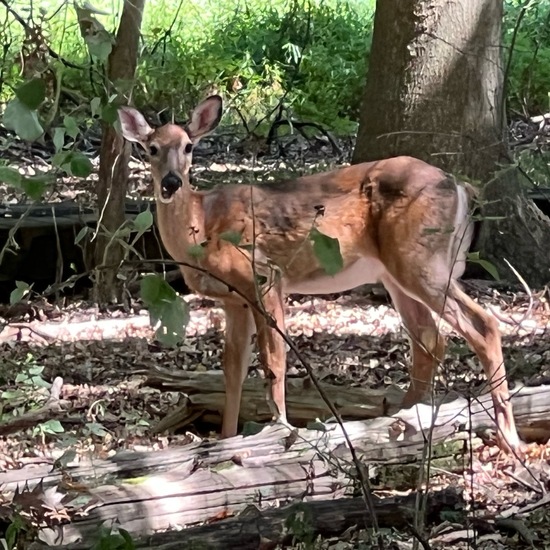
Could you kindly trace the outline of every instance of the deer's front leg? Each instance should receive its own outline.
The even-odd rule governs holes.
[[[283,337],[271,325],[270,321],[260,311],[254,311],[254,316],[256,323],[260,362],[264,370],[266,378],[266,397],[273,415],[274,420],[286,423],[285,385],[286,363],[286,347]],[[262,304],[266,314],[271,317],[281,331],[285,331],[284,319],[283,298],[280,289],[273,287],[262,297]]]
[[[246,378],[249,366],[253,342],[252,342],[255,329],[253,316],[249,305],[243,302],[232,302],[224,304],[226,324],[225,343],[223,357],[223,366],[225,381],[225,404],[224,408],[221,434],[222,438],[232,437],[237,434],[243,382]]]

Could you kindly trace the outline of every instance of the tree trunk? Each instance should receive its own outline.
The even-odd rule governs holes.
[[[100,221],[102,230],[98,235],[95,251],[96,278],[94,288],[94,299],[101,304],[120,302],[122,285],[117,276],[124,253],[124,248],[117,239],[110,239],[125,220],[125,201],[129,171],[130,145],[124,142],[123,138],[117,134],[113,126],[109,124],[104,124],[100,154],[99,178],[97,184],[98,208],[101,214]],[[108,87],[117,81],[133,81],[137,64],[141,23],[145,0],[125,0],[114,47],[108,61]]]
[[[372,48],[358,135],[352,162],[372,160],[399,155],[409,155],[420,158],[449,172],[485,183],[491,179],[494,172],[510,161],[506,138],[506,119],[503,106],[503,77],[501,38],[502,0],[462,0],[454,2],[439,0],[377,0]],[[485,222],[479,240],[483,256],[495,264],[502,276],[514,277],[502,258],[507,258],[531,284],[543,284],[549,280],[550,257],[537,252],[550,237],[548,221],[531,202],[524,197],[515,171],[509,169],[505,175],[488,186],[485,198],[492,201],[483,211],[484,216],[506,216],[506,220]]]

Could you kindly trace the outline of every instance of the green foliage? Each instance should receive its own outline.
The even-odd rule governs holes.
[[[221,91],[248,120],[258,121],[274,109],[282,97],[292,117],[324,123],[335,130],[349,131],[357,119],[366,71],[375,2],[371,0],[274,0],[268,3],[255,0],[190,0],[181,11],[179,0],[161,0],[146,6],[143,27],[143,43],[134,98],[137,105],[172,109],[179,118],[184,118],[190,108],[213,86]],[[91,115],[113,123],[116,115],[112,97],[105,97],[105,81],[97,65],[104,66],[113,46],[118,15],[108,0],[99,0],[93,4],[67,5],[60,11],[56,4],[45,2],[43,15],[37,20],[43,38],[54,51],[81,68],[65,67],[59,72],[57,61],[49,67],[58,73],[60,85],[84,100],[75,110],[79,117]],[[511,107],[530,112],[547,111],[550,106],[550,0],[505,0],[504,36],[505,48],[509,48],[516,33],[507,89]],[[19,54],[25,36],[20,25],[8,17],[6,26],[8,51],[0,63],[5,83],[0,90],[0,101],[9,100],[3,115],[4,123],[23,139],[32,140],[42,135],[47,126],[40,109],[56,107],[48,95],[44,69],[26,82],[21,82],[21,70],[11,62]],[[60,151],[63,133],[57,130],[56,147]],[[119,93],[128,83],[111,83]],[[525,14],[515,33],[518,17],[525,7]],[[70,122],[65,120],[66,134],[70,135]]]
[[[91,550],[135,550],[135,545],[130,534],[125,530],[120,527],[114,528],[110,527],[100,526],[98,534],[97,541],[91,548]]]
[[[45,422],[37,424],[33,429],[32,436],[39,436],[43,437],[47,435],[57,435],[63,433],[64,429],[60,421],[55,419],[52,419]]]
[[[498,282],[500,278],[497,268],[492,263],[487,260],[480,258],[480,252],[472,252],[467,255],[467,261],[480,265],[484,269]]]
[[[327,274],[332,276],[338,273],[343,267],[343,259],[341,253],[338,239],[332,238],[322,233],[313,227],[310,233],[310,238],[313,243],[313,249],[317,259]]]
[[[234,246],[238,246],[240,243],[242,238],[242,234],[240,232],[232,231],[227,231],[220,233],[220,239],[228,242],[234,245]]]
[[[508,76],[508,100],[512,108],[530,113],[547,112],[550,108],[550,73],[547,69],[550,65],[550,0],[505,0],[504,35],[505,45],[509,48],[512,44],[513,35],[516,34],[510,69]],[[518,27],[518,21],[523,8],[525,13]]]
[[[64,151],[55,155],[53,159],[53,165],[60,168],[69,174],[77,177],[81,177],[85,178],[91,174],[93,167],[91,161],[82,153],[74,151]]]
[[[46,187],[51,180],[50,176],[46,174],[33,176],[25,176],[21,174],[14,168],[0,166],[0,182],[3,182],[13,187],[21,190],[34,200],[40,199]]]
[[[23,362],[15,364],[10,364],[10,369],[0,368],[0,382],[9,387],[0,392],[0,401],[4,406],[0,408],[0,423],[4,422],[13,417],[22,415],[31,410],[41,406],[49,398],[49,391],[51,384],[43,378],[44,367],[37,364],[33,356],[29,354]]]
[[[24,534],[27,529],[27,526],[21,515],[17,514],[11,519],[11,523],[7,527],[5,533],[5,542],[8,550],[12,550],[17,548],[17,542],[20,536]]]
[[[8,104],[3,116],[3,123],[6,128],[14,131],[22,140],[33,141],[39,138],[43,133],[43,128],[38,118],[37,111],[29,108],[17,98],[13,98]]]
[[[26,283],[21,281],[16,281],[16,287],[10,294],[10,305],[13,305],[21,301],[25,296],[29,294],[32,285]]]
[[[185,118],[188,111],[208,90],[216,86],[252,123],[269,114],[282,98],[293,116],[324,123],[336,129],[349,130],[350,120],[356,120],[366,69],[366,53],[370,40],[374,0],[277,0],[267,3],[256,0],[190,0],[181,11],[179,0],[161,0],[153,4],[146,3],[143,27],[143,47],[138,68],[138,86],[133,93],[137,106],[151,105],[155,108],[171,108],[179,118]],[[97,0],[98,10],[87,3],[71,5],[59,11],[56,5],[45,3],[41,30],[51,48],[78,67],[63,67],[59,84],[86,99],[76,110],[83,115],[99,116],[112,123],[116,118],[111,98],[102,97],[105,87],[102,69],[112,49],[118,14],[112,12],[113,5],[105,0]],[[44,79],[37,78],[23,84],[20,95],[24,95],[27,121],[14,131],[34,140],[39,134],[40,118],[35,111],[47,97]],[[9,60],[16,54],[24,36],[16,21],[9,21],[9,29],[13,36]],[[4,74],[9,84],[20,85],[17,72],[10,73],[6,62]],[[111,83],[119,93],[125,83]],[[63,141],[58,131],[56,147]],[[11,109],[20,111],[17,103]]]
[[[189,314],[187,304],[181,299],[167,282],[162,277],[155,275],[148,275],[141,280],[141,297],[149,312],[152,324],[159,324],[156,333],[156,338],[161,342],[169,346],[174,346],[183,339],[189,319]]]

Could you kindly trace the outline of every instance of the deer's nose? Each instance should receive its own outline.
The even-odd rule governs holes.
[[[182,185],[182,181],[180,177],[173,172],[169,172],[166,176],[164,176],[161,182],[161,193],[163,198],[170,198]]]

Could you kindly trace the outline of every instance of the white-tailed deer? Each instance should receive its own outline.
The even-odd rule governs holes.
[[[181,267],[187,285],[195,291],[220,301],[226,314],[226,329],[223,362],[226,390],[221,436],[228,437],[237,433],[242,387],[249,365],[253,336],[256,332],[261,364],[266,372],[268,395],[276,418],[286,421],[285,394],[286,350],[284,340],[257,309],[249,305],[258,301],[258,273],[270,280],[261,289],[263,309],[284,329],[284,295],[288,293],[313,294],[337,293],[368,283],[383,282],[410,336],[412,349],[411,383],[403,406],[413,406],[430,392],[436,367],[443,358],[445,345],[432,313],[448,322],[464,338],[478,355],[490,384],[501,448],[516,449],[520,444],[512,413],[497,321],[460,289],[456,280],[463,272],[473,230],[469,215],[471,189],[444,172],[415,158],[401,157],[360,164],[289,181],[256,185],[224,185],[203,193],[192,189],[189,180],[193,146],[218,125],[222,114],[222,99],[213,95],[196,107],[186,127],[170,124],[153,129],[136,109],[124,106],[118,110],[124,138],[142,144],[149,156],[157,206],[158,225],[163,243],[174,260],[201,267],[213,276],[186,266]],[[311,228],[338,240],[344,268],[333,277],[326,274],[315,255],[311,239]],[[227,239],[228,233],[241,235],[239,247]]]

